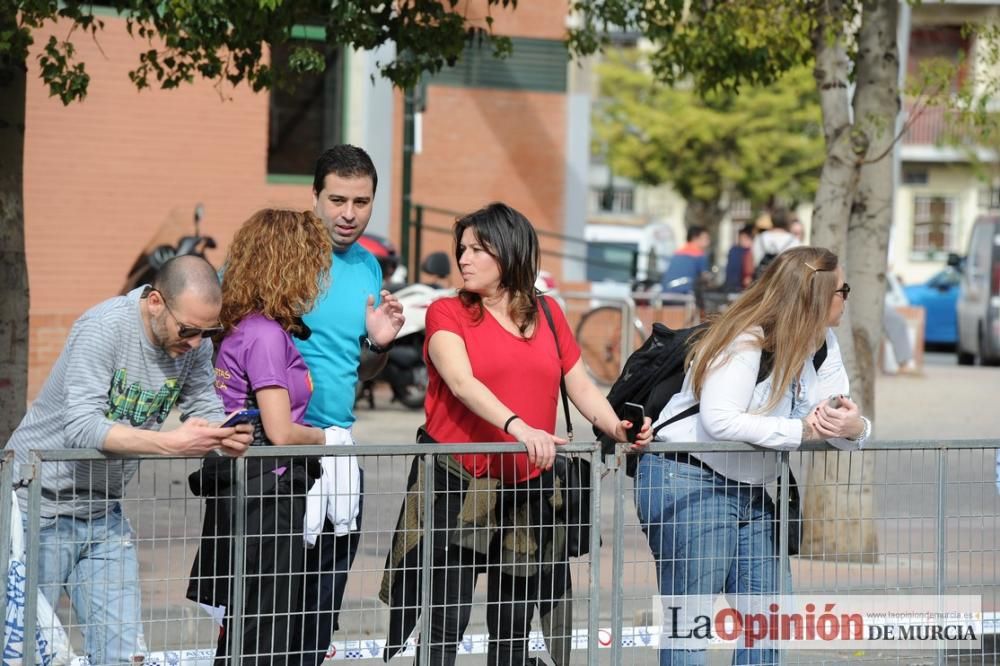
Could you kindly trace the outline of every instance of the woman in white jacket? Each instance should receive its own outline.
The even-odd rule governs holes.
[[[722,316],[692,339],[684,384],[655,420],[662,424],[700,402],[698,413],[667,425],[657,433],[657,440],[677,442],[741,441],[761,446],[760,453],[647,453],[640,460],[636,477],[635,498],[638,515],[656,561],[660,593],[666,597],[688,595],[751,595],[766,607],[773,594],[790,592],[790,573],[779,570],[773,505],[764,488],[778,477],[777,451],[796,449],[803,440],[826,439],[839,448],[859,449],[870,433],[870,425],[847,395],[850,387],[833,329],[840,321],[850,289],[834,254],[822,248],[800,247],[781,252],[760,278]],[[702,643],[661,643],[660,664],[704,664]],[[733,661],[740,664],[777,663],[777,651],[765,643],[748,649],[740,642]],[[817,370],[812,360],[825,341],[826,357]],[[772,370],[758,383],[762,361]],[[838,395],[840,407],[831,407],[829,398]]]

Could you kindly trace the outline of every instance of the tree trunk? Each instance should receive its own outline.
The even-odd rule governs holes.
[[[881,339],[885,294],[885,275],[892,214],[894,182],[892,152],[896,122],[900,107],[898,83],[899,71],[897,36],[898,4],[870,0],[864,4],[857,69],[857,90],[854,102],[855,126],[870,139],[865,162],[861,165],[859,185],[855,196],[848,228],[848,252],[847,281],[858,288],[851,298],[850,330],[854,343],[854,355],[847,367],[854,397],[865,414],[874,414],[874,382]]]
[[[820,10],[819,23],[814,39],[816,54],[814,76],[819,93],[827,155],[822,168],[814,205],[811,241],[813,245],[825,247],[842,257],[845,247],[850,206],[858,181],[858,157],[853,144],[850,107],[848,95],[850,64],[846,47],[846,37],[843,32],[845,5],[841,0],[831,0],[822,5],[826,10]]]
[[[4,445],[24,414],[26,405],[29,301],[24,239],[23,208],[23,173],[26,85],[25,61],[11,59],[9,55],[1,55],[0,60],[0,444]],[[0,16],[0,31],[11,29],[6,18]]]
[[[881,333],[887,248],[892,209],[893,181],[891,149],[899,106],[897,37],[898,5],[870,0],[863,4],[858,40],[853,126],[835,136],[858,157],[871,161],[856,162],[848,169],[836,170],[840,180],[827,185],[826,196],[844,196],[838,203],[828,198],[815,243],[832,248],[845,262],[846,280],[856,288],[838,334],[855,401],[870,419],[874,413],[874,384]],[[806,519],[801,554],[817,558],[872,562],[878,559],[877,537],[874,526],[873,458],[848,454],[826,453],[813,455],[809,469],[804,511]],[[846,109],[846,89],[841,102],[832,107],[839,120]],[[827,134],[831,154],[837,149]],[[832,219],[830,207],[841,217]],[[829,153],[823,174],[832,161]]]

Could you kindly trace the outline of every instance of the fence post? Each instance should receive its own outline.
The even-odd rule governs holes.
[[[619,370],[623,370],[626,362],[634,350],[633,346],[633,342],[636,331],[636,323],[637,317],[636,304],[632,296],[627,296],[620,303],[622,318],[622,322],[620,334],[620,355],[619,362],[620,366]]]
[[[9,551],[11,540],[11,497],[6,495],[6,490],[13,490],[13,477],[14,455],[13,450],[4,450],[0,459],[0,485],[3,489],[3,494],[0,498],[0,537],[5,548]],[[2,594],[2,613],[0,617],[7,618],[7,594]],[[8,571],[3,572],[6,579]]]
[[[790,497],[789,493],[790,479],[789,454],[786,450],[779,454],[780,473],[779,490],[780,505],[777,509],[780,516],[778,528],[779,532],[778,537],[780,545],[779,556],[778,589],[779,599],[792,592],[785,589],[785,572],[790,570],[789,545],[789,529]],[[785,662],[784,651],[779,649],[777,653],[779,666]]]
[[[409,281],[414,284],[419,283],[421,275],[422,237],[422,231],[424,207],[421,205],[414,206],[414,256],[412,277]]]
[[[620,445],[616,445],[615,463],[613,464],[614,478],[614,514],[612,544],[613,559],[612,586],[612,611],[611,628],[612,632],[611,659],[612,666],[621,666],[622,660],[622,639],[621,630],[624,625],[623,619],[624,587],[622,583],[624,579],[624,527],[625,479],[626,465],[622,464],[619,458],[621,451]]]
[[[24,637],[24,657],[23,666],[34,666],[36,658],[37,602],[39,579],[40,522],[41,502],[41,461],[37,453],[32,453],[32,462],[25,466],[24,478],[29,482],[29,496],[27,522],[28,526],[26,544],[27,549],[25,562],[26,570],[26,587]]]
[[[235,461],[235,518],[233,542],[234,546],[234,555],[231,599],[233,608],[229,610],[231,619],[226,631],[227,639],[230,643],[230,663],[239,664],[242,659],[242,650],[244,598],[244,585],[246,549],[246,460],[239,456]]]
[[[401,208],[401,237],[400,242],[401,260],[409,272],[410,268],[410,232],[411,216],[413,154],[415,138],[414,115],[414,92],[411,86],[403,91],[404,106],[403,111],[403,156],[401,184],[402,195]]]
[[[597,522],[598,529],[590,529],[590,598],[588,618],[588,655],[587,660],[588,666],[594,666],[598,665],[600,604],[600,556],[601,536],[599,527],[601,507],[600,495],[603,461],[598,448],[591,454],[590,503],[590,514],[592,523]]]
[[[419,639],[420,653],[419,666],[427,666],[430,662],[431,605],[432,591],[433,545],[434,515],[435,459],[434,454],[426,453],[423,459],[424,466],[423,475],[423,512],[422,543],[420,635]],[[452,496],[448,495],[445,501],[450,501]]]
[[[946,459],[947,449],[939,447],[937,465],[937,511],[936,515],[937,525],[937,547],[935,576],[936,580],[936,591],[939,613],[941,610],[942,596],[945,590],[946,582],[946,527],[945,519],[946,497],[945,493],[946,485]],[[936,655],[936,662],[939,666],[943,666],[946,662],[945,646],[943,642],[939,640]]]

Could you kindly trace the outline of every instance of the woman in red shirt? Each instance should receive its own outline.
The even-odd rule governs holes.
[[[528,663],[527,640],[535,604],[545,605],[553,584],[568,587],[568,580],[540,584],[546,527],[553,527],[544,512],[556,484],[553,473],[557,446],[567,441],[554,435],[561,377],[564,373],[568,396],[589,422],[619,442],[627,441],[628,421],[621,421],[585,371],[576,342],[562,312],[553,299],[538,294],[533,286],[540,266],[539,242],[531,224],[521,213],[499,202],[458,219],[454,231],[456,260],[464,283],[457,296],[433,302],[426,315],[426,352],[429,381],[425,405],[427,438],[442,444],[476,442],[521,442],[528,452],[453,456],[454,465],[441,458],[436,468],[435,534],[444,532],[444,538],[435,538],[432,583],[431,637],[420,642],[430,647],[432,665],[454,664],[457,645],[469,620],[473,591],[478,573],[486,571],[490,579],[487,618],[489,632],[488,665],[519,666]],[[496,529],[485,553],[470,546],[453,524],[472,480],[497,479],[500,485],[496,499]],[[526,543],[512,544],[512,530],[505,527],[504,512],[526,507],[539,554],[530,562],[532,575],[508,567],[507,549],[516,551]],[[646,446],[651,437],[648,417],[634,444]],[[555,329],[549,325],[538,301],[545,298]]]

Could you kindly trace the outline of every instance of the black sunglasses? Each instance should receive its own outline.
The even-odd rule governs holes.
[[[162,293],[155,289],[149,289],[142,297],[146,297],[155,290],[158,293],[165,308],[178,325],[178,336],[183,339],[188,339],[201,336],[200,337],[204,339],[210,338],[222,333],[225,329],[221,326],[217,326],[204,328],[194,326],[181,322],[169,307],[165,298]]]
[[[834,294],[840,294],[845,301],[847,300],[849,295],[851,291],[850,285],[845,282],[841,288],[835,290]]]

